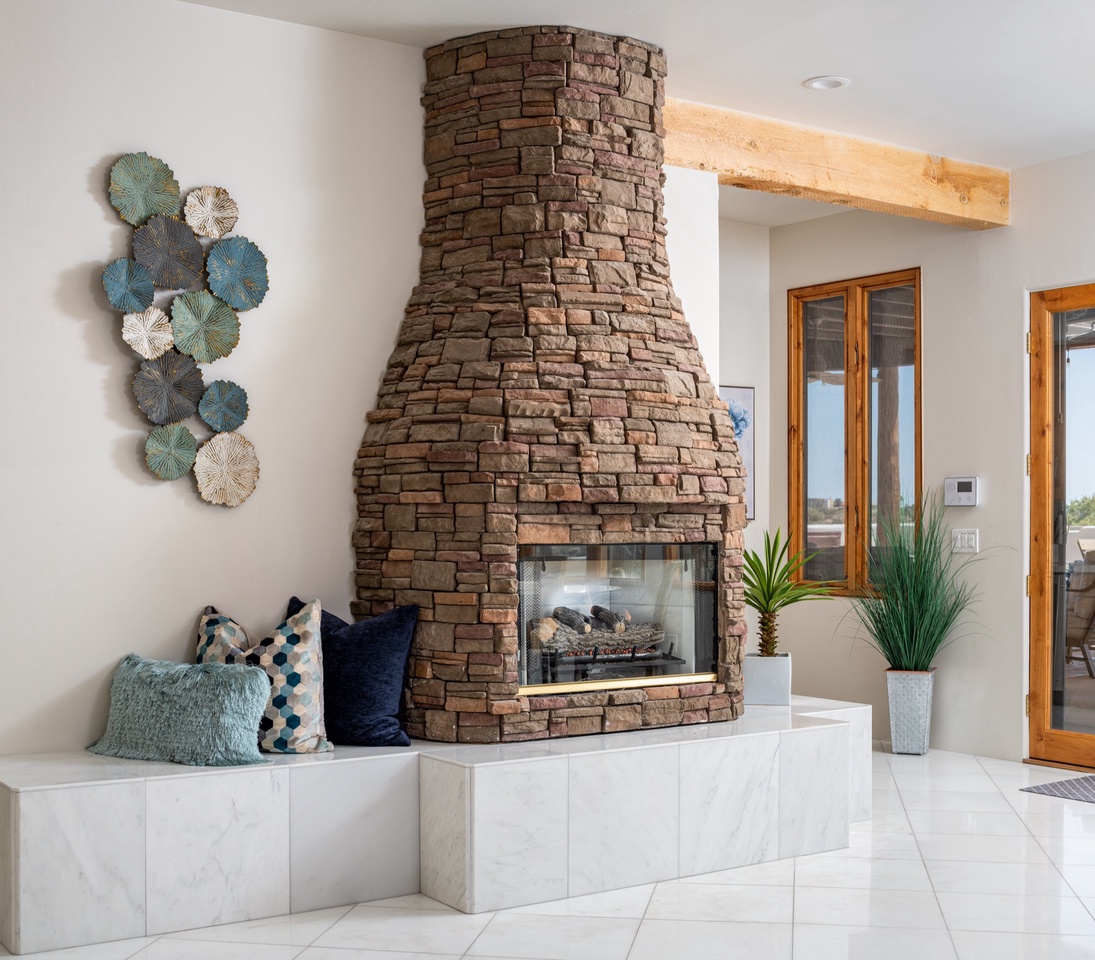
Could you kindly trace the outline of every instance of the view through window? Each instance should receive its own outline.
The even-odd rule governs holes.
[[[910,270],[790,291],[790,517],[793,549],[815,554],[804,570],[805,579],[833,581],[851,588],[867,581],[870,551],[882,547],[882,520],[905,521],[919,492],[919,270]]]

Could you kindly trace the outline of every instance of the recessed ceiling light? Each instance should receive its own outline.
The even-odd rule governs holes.
[[[838,76],[827,75],[814,77],[803,81],[803,86],[809,89],[820,90],[835,90],[844,88],[850,85],[851,81],[846,78]]]

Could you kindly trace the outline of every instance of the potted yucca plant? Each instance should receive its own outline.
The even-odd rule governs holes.
[[[806,600],[828,596],[831,588],[828,584],[796,580],[796,575],[811,558],[803,550],[789,557],[790,538],[783,542],[779,528],[773,537],[765,530],[763,552],[745,550],[743,557],[744,602],[759,613],[759,653],[746,655],[743,662],[744,703],[789,705],[791,685],[791,659],[788,653],[778,654],[777,624],[779,612],[789,605]]]
[[[916,503],[908,517],[906,509],[889,514],[880,512],[876,533],[877,545],[871,548],[869,568],[870,584],[861,585],[852,601],[852,611],[867,635],[867,639],[888,661],[887,680],[892,748],[895,753],[922,754],[928,752],[935,659],[940,650],[955,639],[952,631],[975,597],[975,588],[958,576],[975,557],[961,558],[952,551],[952,540],[941,498],[936,492]]]

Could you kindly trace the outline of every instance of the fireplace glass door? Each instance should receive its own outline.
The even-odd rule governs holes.
[[[715,672],[718,634],[716,594],[717,545],[709,543],[673,545],[541,546],[521,548],[518,561],[519,597],[519,673],[522,686],[583,683],[605,687],[657,684],[659,679]]]

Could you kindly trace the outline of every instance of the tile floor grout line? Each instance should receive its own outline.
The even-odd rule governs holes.
[[[952,952],[955,958],[959,957],[958,945],[955,940],[954,933],[942,908],[935,882],[927,868],[923,849],[920,843],[920,838],[917,832],[912,826],[912,821],[906,806],[901,786],[894,777],[896,790],[902,810],[909,823],[909,830],[919,855],[920,861],[931,887],[932,894],[949,940]],[[891,765],[891,778],[892,776],[892,763]]]

